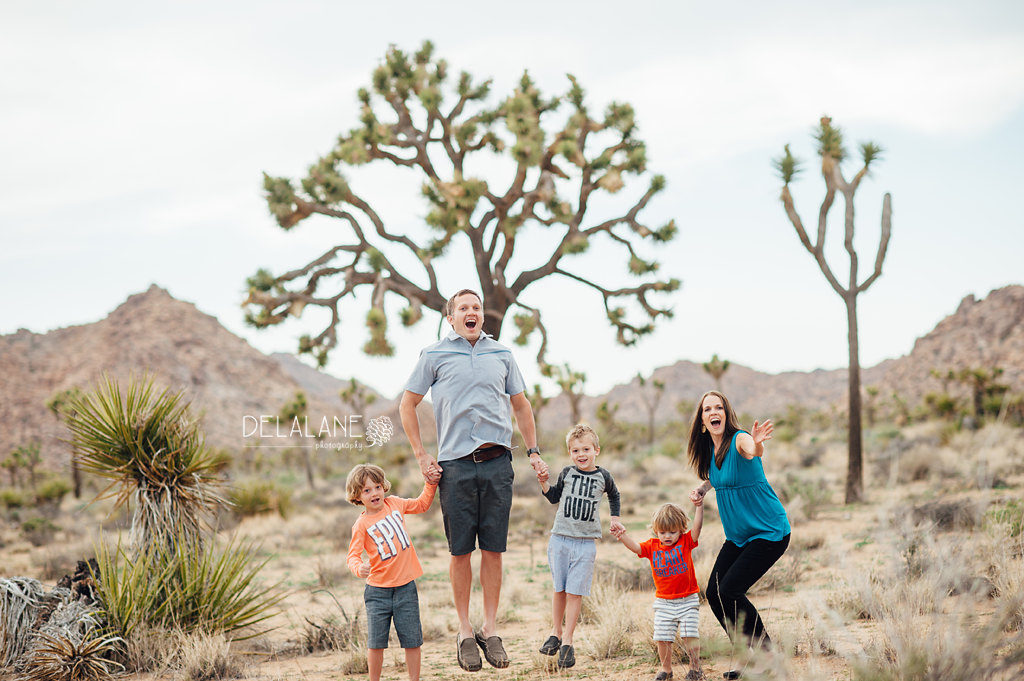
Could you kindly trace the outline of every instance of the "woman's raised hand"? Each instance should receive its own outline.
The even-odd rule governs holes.
[[[760,424],[756,420],[754,423],[750,433],[755,445],[763,443],[765,441],[770,439],[774,428],[770,419],[769,419]]]
[[[691,492],[690,497],[691,502],[696,506],[701,504],[703,499],[705,495],[705,491],[702,486],[699,486]]]

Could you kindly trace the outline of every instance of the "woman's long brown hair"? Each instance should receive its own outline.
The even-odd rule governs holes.
[[[717,391],[708,391],[701,398],[697,404],[691,424],[687,451],[690,464],[701,480],[709,480],[711,459],[715,459],[716,466],[720,469],[735,433],[741,430],[738,423],[738,419],[728,399],[721,393]],[[716,396],[721,399],[725,410],[725,423],[722,443],[717,453],[714,448],[714,443],[710,433],[701,431],[703,424],[702,420],[703,402],[708,396]]]

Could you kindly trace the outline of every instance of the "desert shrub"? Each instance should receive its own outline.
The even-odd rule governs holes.
[[[986,522],[993,524],[1005,524],[1007,528],[1008,537],[1017,537],[1021,535],[1022,526],[1024,526],[1024,501],[1016,499],[1008,499],[1004,505],[989,510],[986,514]]]
[[[976,504],[969,499],[964,499],[957,501],[935,501],[913,506],[911,512],[914,522],[927,522],[933,523],[936,529],[945,531],[963,529],[971,529],[977,525],[978,510]]]
[[[72,491],[72,484],[62,478],[50,478],[38,486],[35,492],[35,497],[38,504],[50,504],[59,505],[65,496]]]
[[[625,592],[638,590],[643,591],[653,591],[655,587],[649,563],[642,561],[637,561],[637,567],[627,568],[609,561],[598,561],[595,565],[593,581],[605,583],[617,590]]]
[[[243,667],[229,651],[229,645],[224,636],[201,633],[192,636],[182,645],[179,659],[180,671],[178,678],[184,681],[218,681],[222,679],[239,679],[245,676]]]
[[[821,509],[832,503],[832,493],[825,479],[811,480],[788,474],[778,489],[779,496],[783,503],[788,503],[798,498],[802,499],[802,508],[808,519],[813,520]]]
[[[248,487],[241,486],[233,489],[228,496],[229,502],[237,516],[244,517],[249,517],[267,513],[277,512],[282,518],[287,518],[293,509],[292,493],[290,489],[282,487],[272,482],[261,482]]]
[[[21,530],[26,539],[35,546],[43,546],[51,541],[55,532],[60,531],[61,528],[45,518],[39,517],[35,517],[25,520],[21,525]]]
[[[806,557],[804,552],[794,547],[790,547],[786,554],[769,569],[751,588],[750,592],[781,591],[792,591],[806,569]]]
[[[782,442],[791,443],[795,441],[799,435],[799,430],[792,425],[785,423],[775,428],[774,437]]]
[[[799,463],[802,468],[809,468],[818,465],[825,453],[826,449],[825,444],[814,438],[810,443],[804,446],[798,447],[799,453]]]
[[[649,621],[645,613],[640,613],[622,589],[603,580],[594,579],[590,597],[584,600],[584,622],[588,624],[587,637],[578,647],[585,654],[597,660],[633,655],[645,649],[645,642],[641,636],[641,623]]]
[[[14,489],[5,489],[0,491],[0,505],[5,509],[19,509],[31,505],[31,501],[26,495],[19,491]]]
[[[300,644],[307,653],[311,653],[330,650],[356,652],[362,651],[365,640],[365,624],[362,623],[358,608],[351,617],[339,606],[341,617],[331,614],[325,617],[318,622],[305,617],[305,625],[300,635]]]

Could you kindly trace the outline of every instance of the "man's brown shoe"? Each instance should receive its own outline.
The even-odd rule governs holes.
[[[507,668],[509,665],[509,660],[503,646],[501,637],[493,636],[485,638],[480,632],[476,632],[475,637],[477,643],[483,651],[485,657],[489,664],[496,668]]]
[[[470,639],[462,639],[461,636],[457,636],[457,657],[460,667],[465,670],[473,672],[478,671],[482,668],[482,662],[474,641]]]

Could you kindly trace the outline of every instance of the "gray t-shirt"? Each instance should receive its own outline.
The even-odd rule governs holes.
[[[566,466],[555,481],[543,495],[553,504],[561,502],[551,533],[574,538],[601,538],[602,534],[599,507],[602,494],[607,493],[612,517],[620,515],[620,496],[611,474],[605,469],[597,467],[592,471],[583,472],[575,466]]]
[[[483,333],[474,345],[453,331],[447,337],[423,350],[405,387],[407,391],[422,395],[430,393],[437,429],[439,462],[461,458],[488,442],[510,447],[513,433],[510,397],[525,391],[525,382],[510,350]]]

